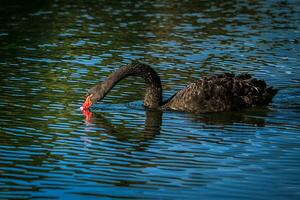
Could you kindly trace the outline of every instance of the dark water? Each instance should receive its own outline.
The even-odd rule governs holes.
[[[1,2],[0,13],[0,171],[0,199],[108,199],[112,198],[151,199],[300,199],[300,193],[300,39],[300,1],[167,1],[72,1],[65,3],[57,1],[24,1],[9,3]],[[164,96],[168,97],[188,83],[203,75],[231,71],[237,73],[248,72],[280,89],[272,104],[265,108],[255,108],[236,112],[198,115],[173,112],[162,113],[144,110],[140,101],[143,94],[143,83],[141,79],[129,78],[113,89],[112,93],[95,108],[89,124],[79,109],[83,101],[86,90],[123,64],[130,63],[135,58],[152,65],[162,78],[164,87]]]

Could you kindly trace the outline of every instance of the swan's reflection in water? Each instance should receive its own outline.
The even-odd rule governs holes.
[[[163,113],[158,110],[145,110],[145,119],[144,124],[140,125],[144,127],[139,127],[137,132],[137,129],[126,126],[129,122],[120,123],[116,124],[112,122],[109,118],[109,113],[99,112],[100,111],[95,112],[91,112],[88,110],[84,110],[83,113],[85,117],[85,121],[88,128],[95,128],[104,129],[106,133],[112,135],[117,139],[121,141],[128,140],[132,140],[141,142],[153,139],[156,135],[160,134],[160,132],[162,121],[162,117]]]
[[[162,124],[164,120],[169,121],[170,115],[173,120],[175,117],[177,121],[184,121],[182,126],[178,128],[178,124],[170,127],[168,122],[165,125],[166,130],[180,128],[182,129],[187,128],[191,124],[196,127],[206,129],[211,126],[215,129],[219,127],[230,126],[234,127],[237,124],[243,124],[244,126],[257,127],[264,127],[266,124],[265,119],[270,111],[268,108],[260,108],[258,107],[236,112],[227,112],[213,113],[199,114],[197,115],[188,113],[168,112],[163,112],[159,110],[152,110],[146,109],[144,112],[145,119],[141,122],[139,121],[137,125],[134,114],[129,117],[125,118],[123,122],[113,123],[110,119],[110,115],[123,114],[119,111],[115,111],[115,113],[102,111],[97,110],[96,112],[87,110],[83,111],[87,128],[91,128],[95,127],[103,130],[109,134],[114,136],[118,139],[123,141],[127,139],[135,138],[141,141],[151,140],[160,134]]]
[[[248,126],[264,127],[266,123],[265,119],[270,111],[268,108],[262,107],[259,107],[255,108],[247,109],[240,111],[214,113],[210,113],[197,115],[190,115],[187,117],[191,120],[195,122],[199,122],[203,123],[207,125],[217,125],[221,126],[238,124],[250,125]]]

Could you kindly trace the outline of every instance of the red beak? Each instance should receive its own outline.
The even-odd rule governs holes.
[[[88,96],[83,104],[80,108],[82,110],[86,110],[93,105],[92,104],[91,98],[93,95],[92,94]]]

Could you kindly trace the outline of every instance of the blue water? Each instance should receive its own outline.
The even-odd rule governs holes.
[[[1,3],[0,13],[0,199],[204,199],[300,199],[300,54],[300,2],[295,0],[277,1],[166,1],[74,1],[70,2],[50,1],[24,1],[9,3]],[[115,87],[107,97],[93,109],[92,117],[87,121],[79,109],[85,98],[85,92],[96,83],[121,66],[137,59],[149,64],[156,70],[162,79],[165,99],[187,84],[205,75],[227,72],[241,73],[248,72],[280,90],[269,106],[248,109],[243,111],[199,115],[175,112],[158,112],[144,109],[142,105],[143,81],[138,78],[128,78]]]

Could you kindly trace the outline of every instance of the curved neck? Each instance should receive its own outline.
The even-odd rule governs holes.
[[[161,82],[159,77],[157,73],[149,66],[145,64],[137,62],[132,63],[124,66],[119,69],[113,73],[109,75],[107,79],[102,83],[101,84],[103,92],[103,96],[102,98],[120,81],[125,78],[129,76],[138,76],[143,78],[145,82],[146,86],[145,90],[144,103],[145,106],[151,108],[159,108],[162,104],[162,91]]]

